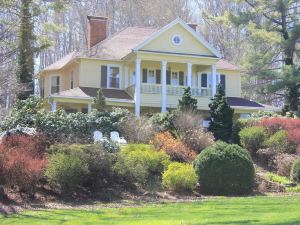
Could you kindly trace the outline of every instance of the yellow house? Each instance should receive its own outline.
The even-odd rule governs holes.
[[[198,109],[208,113],[208,105],[212,97],[216,92],[216,88],[219,82],[223,85],[229,103],[241,117],[264,108],[258,103],[241,98],[241,75],[238,67],[224,60],[219,52],[204,39],[200,34],[196,33],[194,24],[187,24],[179,18],[160,29],[144,27],[129,27],[107,37],[107,18],[88,16],[88,49],[78,52],[73,52],[39,72],[40,96],[48,98],[52,110],[62,108],[69,112],[91,112],[93,105],[93,101],[98,89],[102,88],[108,106],[126,107],[138,116],[142,113],[163,112],[177,107],[178,101],[182,96],[184,87],[190,86],[192,94],[198,101]]]

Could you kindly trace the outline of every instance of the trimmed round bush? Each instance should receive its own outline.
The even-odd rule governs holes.
[[[296,160],[293,165],[291,172],[291,179],[297,182],[300,182],[300,158]]]
[[[173,190],[177,192],[186,192],[191,191],[196,187],[198,178],[196,173],[192,165],[191,164],[175,162],[169,165],[167,170],[163,173],[162,181],[163,185],[169,189]]]
[[[253,155],[255,155],[258,149],[260,149],[263,145],[267,137],[267,132],[265,128],[263,127],[253,126],[255,127],[250,127],[242,129],[239,134],[241,143],[243,147],[244,147]]]
[[[251,158],[248,152],[241,147],[235,144],[229,144],[222,142],[217,142],[213,145],[208,147],[199,154],[194,162],[194,166],[199,179],[200,187],[203,192],[207,194],[220,195],[242,195],[251,193],[254,187],[255,169]]]
[[[69,155],[62,153],[56,153],[51,156],[49,162],[48,166],[45,172],[45,176],[47,177],[48,182],[52,185],[59,185],[63,191],[67,191],[74,190],[77,186],[81,185],[85,181],[85,177],[88,173],[88,164],[75,155]]]

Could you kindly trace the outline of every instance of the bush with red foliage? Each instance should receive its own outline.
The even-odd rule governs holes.
[[[257,125],[262,126],[266,128],[270,134],[274,134],[276,132],[280,130],[284,130],[286,131],[288,135],[288,139],[291,144],[296,146],[298,150],[299,148],[300,150],[300,118],[287,118],[279,117],[276,117],[272,118],[265,118],[258,121]]]
[[[1,161],[0,170],[0,180],[2,180],[2,185],[9,186],[15,186],[19,188],[19,190],[31,193],[33,193],[35,189],[36,185],[43,175],[43,171],[47,164],[47,160],[44,154],[45,149],[46,145],[44,136],[41,135],[32,137],[30,136],[18,135],[16,136],[10,136],[5,138],[0,145],[0,155]]]
[[[154,146],[157,150],[161,150],[165,152],[169,155],[171,160],[182,162],[190,162],[194,160],[196,156],[196,155],[195,151],[189,148],[182,142],[178,139],[176,139],[168,132],[164,132],[162,133],[158,133],[150,143],[154,145]]]

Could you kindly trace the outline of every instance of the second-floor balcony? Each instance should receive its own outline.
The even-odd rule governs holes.
[[[160,84],[154,84],[142,83],[140,93],[142,94],[146,94],[161,95],[162,93],[162,85]],[[192,86],[191,91],[192,96],[197,97],[210,97],[212,96],[212,92],[211,88],[203,88],[193,87]],[[184,89],[188,87],[186,86],[177,86],[167,85],[167,90],[166,94],[170,96],[182,96],[184,92]],[[132,96],[134,96],[135,92],[135,85],[132,85],[127,88],[127,92]]]

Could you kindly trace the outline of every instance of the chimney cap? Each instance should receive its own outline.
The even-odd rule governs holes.
[[[97,20],[108,20],[108,17],[102,16],[91,16],[89,15],[87,16],[88,20],[94,19]]]

